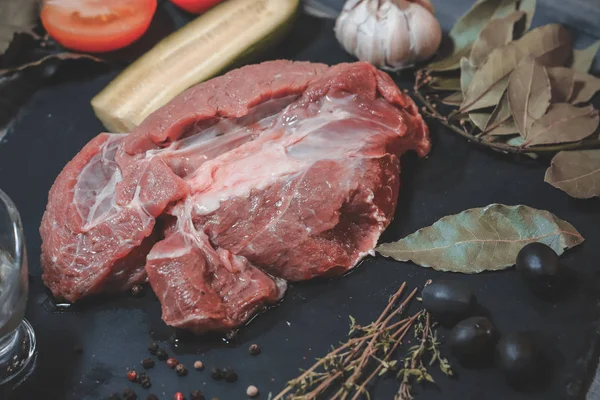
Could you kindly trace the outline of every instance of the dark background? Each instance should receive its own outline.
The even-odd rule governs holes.
[[[291,286],[282,304],[254,319],[229,345],[219,337],[191,337],[175,333],[160,320],[160,305],[151,293],[140,299],[127,295],[94,300],[63,310],[54,305],[40,279],[40,240],[38,229],[49,189],[58,173],[85,143],[103,129],[88,103],[121,69],[81,61],[64,66],[29,99],[16,116],[0,146],[0,187],[10,195],[22,213],[29,255],[31,289],[27,315],[37,333],[39,354],[36,372],[19,390],[1,396],[11,399],[43,399],[70,400],[107,398],[109,394],[132,386],[143,400],[150,392],[169,400],[177,390],[188,394],[198,387],[210,398],[244,399],[247,385],[254,384],[261,390],[261,400],[282,389],[287,381],[346,336],[350,314],[363,324],[375,319],[402,282],[407,280],[409,289],[422,285],[427,279],[454,278],[469,282],[501,332],[532,329],[542,338],[552,356],[556,371],[547,386],[536,392],[522,393],[509,389],[496,369],[463,369],[450,357],[459,378],[450,380],[435,372],[437,386],[417,387],[417,399],[551,399],[582,398],[595,366],[587,361],[596,359],[595,330],[600,299],[598,265],[600,254],[600,200],[574,200],[542,181],[547,162],[494,154],[469,144],[434,122],[430,123],[434,147],[428,159],[418,160],[412,154],[404,158],[401,191],[395,220],[382,239],[396,240],[447,215],[493,203],[522,204],[550,211],[573,224],[585,236],[587,242],[563,256],[563,262],[577,274],[577,291],[559,302],[542,301],[529,293],[513,270],[469,276],[442,273],[377,257],[365,260],[353,273],[339,279],[308,282]],[[333,22],[301,15],[288,39],[264,59],[285,58],[333,64],[352,60],[338,45],[332,33]],[[575,1],[557,3],[540,1],[536,24],[561,21],[572,26],[580,44],[588,44],[598,32],[598,1]],[[162,363],[148,372],[154,384],[150,391],[129,383],[124,375],[130,367],[141,371],[140,360],[148,355],[145,347],[154,339],[190,368],[190,375],[180,379]],[[211,381],[208,370],[195,372],[191,366],[198,358],[207,366],[233,366],[241,377],[236,384]],[[471,1],[434,1],[443,27],[448,30],[456,17],[465,11]],[[169,22],[180,26],[188,17],[163,4],[152,31],[156,37],[171,29]],[[373,392],[373,399],[391,399],[398,385],[392,378],[382,381]],[[247,347],[254,342],[262,345],[263,353],[255,358],[248,355]],[[396,78],[400,86],[409,87],[413,78],[410,71]],[[134,48],[115,56],[116,60],[135,57]],[[138,51],[151,44],[149,39],[136,47]],[[73,350],[81,345],[82,354]]]

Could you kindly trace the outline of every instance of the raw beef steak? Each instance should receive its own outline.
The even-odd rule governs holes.
[[[422,156],[430,150],[428,131],[413,102],[397,88],[388,75],[363,62],[329,67],[319,64],[277,61],[245,67],[189,89],[150,116],[129,135],[102,134],[89,143],[64,169],[52,188],[41,228],[43,279],[55,295],[71,301],[100,291],[123,290],[148,278],[162,305],[163,318],[168,324],[197,332],[228,329],[244,323],[259,309],[282,298],[286,282],[341,274],[356,265],[373,247],[393,216],[399,185],[399,155],[412,149]]]

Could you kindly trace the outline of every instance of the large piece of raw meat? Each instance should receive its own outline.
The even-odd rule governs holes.
[[[389,76],[366,63],[343,64],[332,67],[311,63],[275,61],[242,68],[189,89],[150,116],[129,135],[101,134],[90,142],[62,171],[51,190],[41,227],[43,279],[54,295],[72,301],[100,292],[121,291],[148,279],[161,302],[164,320],[170,325],[198,332],[228,329],[244,323],[261,308],[282,298],[287,282],[341,274],[356,265],[373,247],[393,216],[399,185],[399,155],[411,149],[423,157],[429,150],[428,130],[413,102],[397,88]]]

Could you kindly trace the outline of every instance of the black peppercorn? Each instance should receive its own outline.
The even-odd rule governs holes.
[[[257,355],[261,353],[261,349],[259,345],[257,344],[252,344],[249,348],[249,353],[252,355]]]
[[[118,393],[114,393],[109,396],[108,400],[121,400],[122,398],[120,394]]]
[[[211,369],[211,377],[215,380],[221,380],[223,377],[223,373],[221,369],[216,367]]]
[[[144,358],[141,362],[142,365],[144,369],[150,369],[154,367],[155,365],[155,361],[150,358]]]
[[[168,359],[169,357],[168,353],[163,349],[158,349],[156,353],[157,358],[162,361],[164,361]]]
[[[187,375],[187,370],[183,364],[178,364],[175,368],[176,372],[178,376],[183,376]]]
[[[203,394],[200,390],[195,390],[191,392],[191,395],[190,400],[205,400],[205,396]]]
[[[126,400],[135,400],[137,399],[137,395],[136,394],[132,389],[128,388],[124,390],[123,395],[123,399]]]
[[[134,285],[131,290],[134,297],[141,297],[144,293],[144,287],[141,285]]]
[[[149,394],[151,395],[148,395],[146,400],[159,400],[157,396],[153,394]]]
[[[151,381],[149,377],[146,373],[140,373],[138,377],[138,381],[143,388],[147,389],[151,387],[152,386]]]
[[[153,355],[156,355],[159,348],[158,344],[156,342],[152,342],[148,347],[148,351]]]
[[[227,368],[222,370],[223,374],[223,375],[226,381],[232,383],[237,381],[238,380],[238,376],[236,372],[234,370]]]

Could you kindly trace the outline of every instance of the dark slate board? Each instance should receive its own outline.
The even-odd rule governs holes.
[[[310,366],[314,358],[324,355],[330,345],[346,338],[349,314],[363,324],[377,318],[390,296],[404,280],[410,288],[422,285],[428,279],[451,278],[469,282],[501,332],[534,330],[549,344],[556,369],[546,387],[537,392],[519,393],[507,387],[496,369],[466,369],[456,366],[457,379],[447,379],[434,373],[438,387],[418,388],[418,399],[545,399],[583,398],[585,388],[594,372],[597,356],[594,330],[600,291],[598,265],[600,254],[600,200],[575,201],[542,181],[546,163],[494,154],[469,144],[435,123],[430,124],[434,146],[431,156],[422,161],[411,155],[403,159],[402,186],[395,220],[384,236],[384,240],[395,240],[452,213],[493,203],[523,204],[550,211],[572,223],[588,239],[582,246],[565,254],[564,263],[575,271],[577,278],[576,290],[558,302],[543,301],[529,294],[514,270],[471,276],[445,274],[379,257],[366,259],[355,271],[344,277],[292,285],[282,303],[252,321],[230,344],[217,337],[192,337],[172,331],[161,322],[159,301],[150,293],[139,299],[126,295],[91,300],[63,311],[55,307],[41,281],[39,225],[51,184],[64,165],[85,143],[103,129],[89,105],[89,100],[116,75],[117,71],[86,63],[65,67],[49,84],[41,88],[20,112],[0,147],[0,187],[12,197],[22,213],[30,262],[31,290],[27,314],[37,333],[39,354],[35,374],[18,390],[0,395],[2,399],[84,400],[104,398],[131,385],[124,376],[129,367],[140,369],[140,360],[147,356],[146,345],[156,339],[191,370],[189,377],[179,378],[162,363],[148,372],[154,382],[151,391],[134,386],[141,400],[151,393],[170,400],[178,390],[188,394],[198,387],[210,398],[243,399],[249,383],[258,386],[265,400],[270,391],[277,393],[300,369]],[[332,22],[302,16],[290,36],[270,58],[287,58],[332,64],[352,60],[340,48],[332,35]],[[230,366],[237,370],[241,379],[235,384],[211,381],[208,370],[197,372],[190,367],[199,358],[207,367]],[[374,391],[374,399],[391,399],[398,385],[390,378],[381,382]],[[263,353],[256,357],[248,356],[247,347],[254,342],[263,346]],[[400,86],[410,87],[411,75],[396,79]],[[77,345],[84,349],[81,355],[73,350]]]

